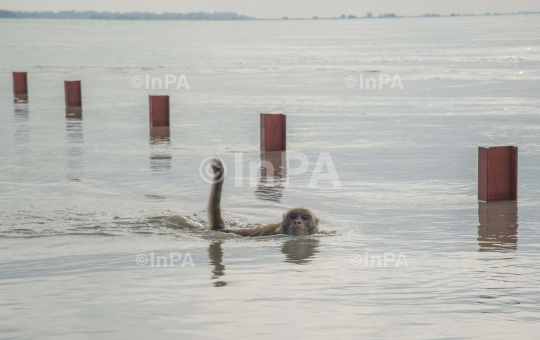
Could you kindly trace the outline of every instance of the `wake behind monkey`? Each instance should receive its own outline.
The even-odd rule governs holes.
[[[213,181],[207,208],[208,222],[208,230],[211,230],[232,233],[245,237],[268,236],[280,234],[299,235],[308,235],[318,232],[318,225],[319,219],[314,216],[312,212],[307,209],[301,208],[296,208],[288,210],[283,216],[283,221],[257,228],[233,230],[226,228],[221,213],[220,204],[224,178],[224,168],[220,159],[214,158],[210,162],[213,172]]]

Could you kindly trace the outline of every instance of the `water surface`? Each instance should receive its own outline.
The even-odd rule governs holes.
[[[4,338],[171,338],[261,338],[472,339],[534,339],[539,323],[540,187],[539,83],[540,75],[540,15],[518,16],[315,21],[248,21],[244,22],[138,21],[0,20],[0,143],[0,330]],[[200,177],[199,165],[212,154],[221,157],[229,167],[222,205],[226,222],[234,228],[276,222],[289,207],[305,206],[318,215],[324,234],[307,237],[275,237],[248,239],[204,231],[209,184]],[[519,147],[519,202],[477,202],[477,146],[515,145]],[[259,162],[259,113],[287,113],[287,156],[262,156],[284,169],[272,175],[255,167],[250,178],[250,163]],[[148,129],[148,94],[170,94],[171,129]],[[185,75],[190,87],[159,89],[133,88],[133,76],[164,78],[166,74]],[[378,78],[380,74],[399,75],[404,88],[363,89],[346,87],[346,77]],[[335,187],[328,178],[308,187],[321,152],[330,154],[342,187]],[[65,112],[63,80],[82,80],[83,111]],[[13,103],[11,76],[12,71],[28,71],[29,101]],[[171,255],[192,261],[173,263],[173,267],[157,267],[156,258]],[[293,173],[300,165],[294,154],[305,154],[310,162],[306,173]],[[141,253],[149,260],[144,266],[136,264]]]

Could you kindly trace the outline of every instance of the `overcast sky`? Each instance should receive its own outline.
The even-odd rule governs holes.
[[[487,12],[493,13],[497,12],[504,13],[523,11],[540,11],[540,0],[0,0],[0,9],[24,11],[55,11],[69,10],[84,11],[88,10],[118,12],[130,12],[135,11],[161,13],[166,12],[222,12],[227,11],[261,18],[302,17],[307,18],[315,16],[322,17],[333,17],[341,14],[363,16],[369,11],[376,16],[381,13],[393,13],[407,16],[434,13],[445,15],[452,13],[466,13],[483,14]]]

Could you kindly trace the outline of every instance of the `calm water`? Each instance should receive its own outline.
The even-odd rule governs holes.
[[[186,22],[0,20],[0,337],[23,339],[93,338],[106,339],[309,338],[386,339],[535,339],[540,323],[540,156],[540,16],[483,17],[317,21]],[[324,234],[308,237],[279,237],[244,239],[204,231],[206,202],[210,187],[199,174],[199,164],[208,156],[219,155],[229,166],[222,205],[226,221],[234,227],[276,222],[288,207],[307,206],[320,218]],[[477,202],[477,146],[515,145],[519,147],[519,202]],[[288,163],[273,155],[266,158],[286,170],[285,179],[259,170],[259,112],[287,113]],[[148,124],[148,94],[170,94],[171,126],[169,131],[150,131]],[[83,114],[65,116],[63,80],[82,80]],[[130,85],[134,76],[165,79],[166,75],[185,76],[190,88],[149,89]],[[377,78],[386,74],[400,79],[404,88],[362,89],[345,85],[346,77]],[[320,153],[329,153],[342,187],[335,187],[328,177],[309,187]],[[29,102],[13,103],[11,71],[28,71]],[[174,267],[157,267],[156,258],[173,253]],[[310,164],[302,174],[297,154],[305,154]]]

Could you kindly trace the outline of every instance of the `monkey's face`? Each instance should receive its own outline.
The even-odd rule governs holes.
[[[288,212],[285,216],[283,223],[286,229],[288,234],[293,235],[303,235],[310,234],[316,231],[317,226],[313,216],[308,210],[304,209],[295,209]]]

